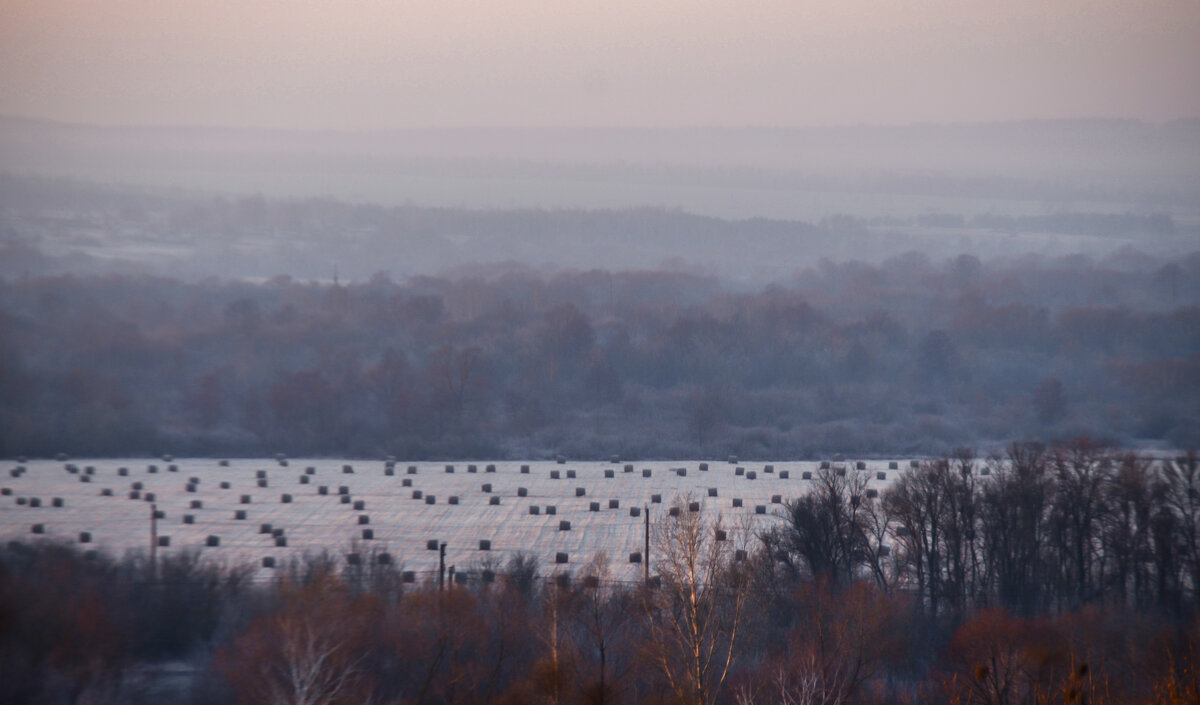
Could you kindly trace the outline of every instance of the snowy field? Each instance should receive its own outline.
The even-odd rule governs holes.
[[[820,462],[737,463],[708,461],[673,462],[532,462],[421,463],[320,459],[238,459],[80,460],[7,462],[0,480],[0,537],[7,540],[67,542],[117,555],[150,548],[152,504],[160,514],[156,524],[160,552],[199,549],[204,557],[230,565],[251,564],[261,580],[272,575],[262,559],[273,558],[277,565],[306,552],[352,553],[387,552],[395,564],[423,581],[437,572],[438,552],[428,548],[430,541],[447,543],[447,564],[461,572],[524,550],[537,556],[543,571],[578,569],[598,552],[606,552],[616,577],[635,578],[642,569],[629,555],[643,550],[645,512],[648,507],[652,528],[676,497],[690,496],[710,518],[719,514],[730,529],[746,521],[758,529],[777,521],[782,502],[808,491],[804,474],[817,472]],[[909,460],[864,461],[871,488],[883,489]]]

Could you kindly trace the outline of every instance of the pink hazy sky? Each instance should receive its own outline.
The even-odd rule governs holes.
[[[178,124],[348,130],[440,126],[791,126],[1107,117],[1160,121],[1200,115],[1200,0],[553,0],[0,0],[0,114],[106,124]]]

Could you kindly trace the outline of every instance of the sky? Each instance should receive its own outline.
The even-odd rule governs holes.
[[[525,126],[651,127],[884,125],[1074,118],[1131,118],[1158,122],[1200,115],[1200,0],[1178,0],[554,0],[0,0],[0,114],[74,122],[123,125],[186,125],[352,131],[418,127]]]

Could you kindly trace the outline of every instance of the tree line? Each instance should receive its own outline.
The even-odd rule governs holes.
[[[604,457],[823,457],[846,454],[942,454],[961,444],[998,448],[1019,437],[1048,441],[1087,434],[1130,447],[1145,443],[1178,448],[1200,445],[1200,413],[1192,393],[1200,384],[1200,254],[1170,265],[1147,265],[1132,252],[1123,266],[1073,258],[983,262],[967,255],[937,262],[915,253],[877,265],[827,262],[785,281],[753,290],[687,271],[538,271],[516,265],[480,267],[450,275],[394,281],[384,274],[349,284],[293,280],[188,282],[140,275],[33,277],[0,281],[0,455],[314,454],[426,458]]]
[[[0,553],[0,699],[11,703],[156,702],[168,697],[193,703],[635,703],[779,705],[798,703],[1193,703],[1200,697],[1200,531],[1200,455],[1153,461],[1080,441],[1054,446],[1014,444],[1003,457],[979,459],[966,449],[907,469],[883,492],[871,492],[861,472],[835,463],[817,473],[810,493],[788,500],[775,527],[755,533],[679,498],[653,522],[650,579],[621,579],[602,553],[579,566],[546,568],[522,553],[468,567],[449,583],[408,580],[401,558],[356,546],[292,561],[264,579],[249,566],[222,566],[185,551],[166,554],[156,564],[135,553],[119,561],[51,544],[8,544]],[[145,676],[163,662],[189,664],[187,682],[166,686]]]

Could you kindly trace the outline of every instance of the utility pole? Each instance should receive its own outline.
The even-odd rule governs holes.
[[[644,537],[644,560],[643,560],[645,584],[649,586],[650,578],[650,526],[649,505],[644,505],[645,524]]]
[[[444,542],[440,543],[439,556],[439,574],[438,581],[439,591],[444,591],[445,587],[445,572],[446,568],[445,564],[445,560],[447,544]]]
[[[157,507],[156,503],[151,503],[150,542],[150,559],[151,577],[156,579],[157,571],[156,569],[157,565],[156,559],[157,549]]]

